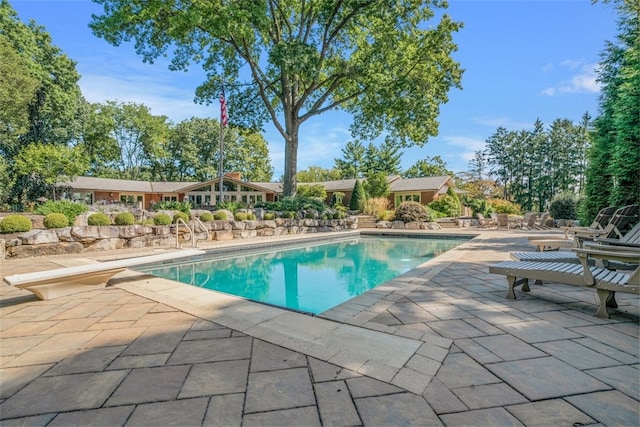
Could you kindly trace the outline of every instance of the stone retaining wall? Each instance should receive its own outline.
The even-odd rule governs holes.
[[[0,260],[16,258],[23,258],[50,255],[71,254],[127,248],[162,247],[176,247],[176,225],[154,226],[130,225],[132,226],[75,226],[56,229],[34,229],[11,238],[3,238],[0,234]],[[344,219],[325,220],[309,219],[290,219],[231,221],[212,221],[204,223],[206,230],[197,222],[190,221],[189,225],[198,241],[212,240],[219,241],[237,239],[245,239],[288,234],[300,234],[357,229],[357,217],[348,217]],[[180,226],[177,231],[177,238],[180,243],[191,242],[191,234],[186,227]]]

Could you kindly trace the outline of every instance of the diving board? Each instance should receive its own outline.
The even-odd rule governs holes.
[[[20,274],[4,277],[4,281],[8,284],[34,293],[39,299],[44,300],[56,298],[75,293],[88,291],[105,287],[107,282],[112,276],[125,270],[130,267],[160,262],[165,262],[204,254],[205,251],[194,249],[188,249],[153,255],[129,258],[70,267]]]

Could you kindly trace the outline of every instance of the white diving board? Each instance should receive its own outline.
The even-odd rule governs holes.
[[[44,300],[56,298],[75,293],[97,289],[105,287],[108,280],[114,275],[125,270],[129,267],[202,255],[205,251],[194,249],[183,250],[153,255],[101,262],[84,265],[20,274],[4,277],[4,281],[8,284],[34,293],[39,299]]]

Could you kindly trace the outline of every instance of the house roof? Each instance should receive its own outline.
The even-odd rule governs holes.
[[[340,180],[319,182],[315,182],[305,183],[299,182],[298,185],[323,185],[327,192],[346,191],[352,191],[355,185],[356,179],[346,179]],[[390,175],[386,178],[390,184],[398,180],[403,180],[399,175]],[[365,181],[365,179],[360,179],[361,182]]]
[[[140,181],[93,177],[78,177],[72,181],[63,183],[61,185],[69,186],[77,190],[107,191],[126,192],[161,193],[177,192],[181,188],[194,183],[188,182],[160,182]]]
[[[394,192],[428,190],[433,190],[446,193],[449,186],[452,186],[453,183],[450,176],[439,176],[435,177],[426,177],[402,179],[396,180],[391,183],[391,191]]]

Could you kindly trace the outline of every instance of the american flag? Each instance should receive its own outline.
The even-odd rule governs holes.
[[[220,93],[220,100],[221,120],[221,124],[226,127],[228,123],[229,118],[228,114],[226,101],[224,92],[224,88],[223,87]]]

